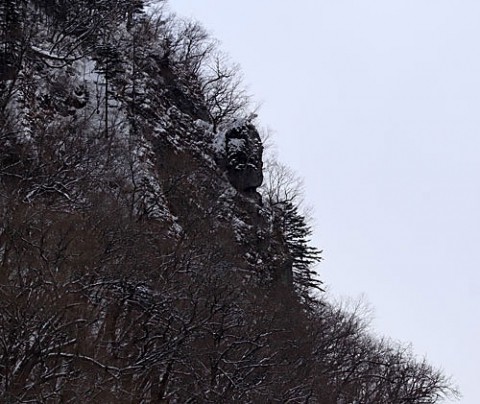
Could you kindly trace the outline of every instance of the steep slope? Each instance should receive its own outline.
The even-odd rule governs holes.
[[[242,100],[224,99],[218,94],[210,95],[217,104],[209,110],[205,88],[215,83],[215,91],[234,91],[229,81],[220,84],[229,68],[220,66],[213,77],[201,77],[200,64],[219,63],[207,54],[210,45],[198,25],[172,27],[168,17],[133,14],[128,3],[114,2],[116,6],[110,9],[106,5],[88,13],[88,4],[77,3],[70,16],[49,15],[53,9],[28,3],[11,7],[29,18],[19,30],[26,30],[26,24],[33,23],[24,44],[15,42],[5,52],[5,60],[14,60],[1,83],[5,86],[2,149],[2,162],[5,172],[32,179],[24,188],[26,201],[62,196],[73,207],[85,202],[82,187],[77,186],[79,179],[87,177],[105,192],[117,192],[126,196],[133,214],[169,223],[171,234],[189,233],[191,226],[203,216],[209,217],[209,232],[222,232],[222,238],[244,246],[242,252],[249,256],[249,265],[258,265],[270,239],[267,211],[261,207],[261,196],[255,191],[262,183],[262,147],[259,135],[243,109]],[[101,25],[94,19],[95,13],[104,13],[108,25]],[[76,21],[76,16],[86,12],[85,20]],[[127,15],[130,23],[121,22]]]
[[[401,348],[369,337],[362,320],[313,296],[318,283],[312,268],[320,253],[307,242],[311,230],[292,199],[262,196],[259,192],[265,173],[262,160],[263,146],[237,75],[198,24],[181,21],[163,11],[145,13],[139,0],[21,0],[5,0],[0,7],[1,45],[0,92],[0,402],[188,402],[433,403],[452,390],[443,375]]]

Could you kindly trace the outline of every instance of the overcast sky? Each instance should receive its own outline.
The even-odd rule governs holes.
[[[170,0],[171,8],[183,16],[196,17],[222,44],[222,48],[241,64],[249,90],[261,104],[260,123],[273,129],[280,158],[305,179],[307,202],[315,208],[316,245],[324,251],[325,260],[318,268],[332,295],[356,297],[364,293],[375,310],[374,328],[378,333],[413,344],[415,351],[454,376],[464,396],[460,403],[478,404],[478,378],[480,374],[480,283],[479,264],[480,242],[480,1],[466,0],[253,0],[231,1],[209,0]]]

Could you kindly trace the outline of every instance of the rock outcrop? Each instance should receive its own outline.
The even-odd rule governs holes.
[[[263,164],[262,160],[263,146],[257,129],[251,124],[247,124],[243,126],[231,129],[225,133],[226,165],[227,175],[231,183],[238,191],[248,193],[254,193],[261,185],[263,181]]]

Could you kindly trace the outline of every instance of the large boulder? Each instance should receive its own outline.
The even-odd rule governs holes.
[[[231,183],[238,191],[248,193],[255,193],[257,188],[263,183],[263,164],[262,160],[263,148],[259,133],[252,124],[245,124],[245,125],[232,128],[225,133],[225,166],[228,178]]]

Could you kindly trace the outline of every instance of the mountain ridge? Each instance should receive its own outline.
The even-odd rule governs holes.
[[[371,337],[362,318],[330,304],[318,295],[321,282],[313,269],[321,253],[309,243],[311,231],[285,173],[265,171],[262,142],[236,67],[231,65],[198,23],[180,20],[161,8],[156,12],[144,13],[145,2],[137,0],[21,0],[5,0],[0,7],[2,55],[0,73],[0,206],[1,210],[0,243],[0,399],[6,402],[158,402],[433,403],[455,391],[446,377],[404,348]],[[265,175],[279,179],[263,184]]]

